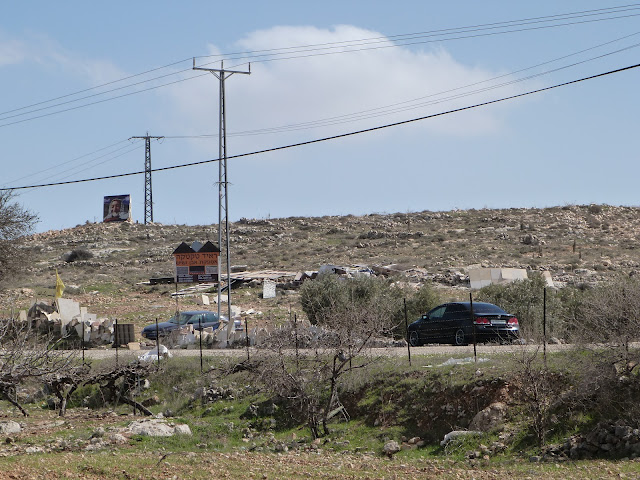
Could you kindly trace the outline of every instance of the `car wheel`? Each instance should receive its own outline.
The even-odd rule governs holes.
[[[416,347],[421,346],[421,343],[418,334],[418,332],[414,330],[410,332],[409,339],[409,344],[412,346]]]
[[[467,343],[465,339],[465,333],[463,329],[458,329],[455,334],[454,341],[454,345],[459,346],[466,345]]]

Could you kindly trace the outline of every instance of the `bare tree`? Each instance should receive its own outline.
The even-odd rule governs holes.
[[[588,344],[595,345],[599,349],[614,355],[613,362],[623,362],[622,373],[628,373],[638,360],[637,353],[630,350],[630,344],[640,338],[640,280],[630,277],[622,277],[592,289],[582,299],[582,316],[579,327],[574,329],[580,333],[579,338]]]
[[[348,419],[349,415],[339,398],[339,392],[344,376],[356,370],[366,369],[375,359],[369,354],[375,339],[390,334],[394,327],[391,320],[400,306],[399,298],[395,299],[373,282],[354,279],[344,281],[335,289],[337,296],[325,295],[317,299],[322,305],[313,305],[314,295],[306,295],[306,308],[317,313],[314,321],[318,324],[301,328],[294,322],[274,333],[267,343],[267,347],[255,372],[264,385],[273,395],[286,399],[292,415],[298,416],[297,420],[305,421],[315,437],[330,434],[329,421],[336,416]],[[302,345],[306,346],[304,350],[298,349]]]
[[[134,398],[134,393],[138,387],[140,379],[146,377],[157,368],[156,364],[137,362],[124,365],[107,364],[102,366],[99,370],[92,369],[90,365],[85,364],[75,366],[64,371],[51,373],[44,380],[49,389],[58,399],[59,416],[64,416],[69,401],[73,393],[80,387],[92,385],[97,385],[104,404],[111,403],[115,404],[122,403],[132,406],[136,410],[148,416],[153,413]]]
[[[514,371],[512,377],[512,384],[515,388],[515,399],[524,407],[540,448],[544,445],[550,426],[551,411],[554,401],[557,400],[561,385],[556,374],[549,369],[541,359],[540,345],[531,350],[523,346],[518,354],[514,358]]]
[[[29,234],[32,230],[38,220],[38,216],[25,209],[19,204],[14,201],[15,195],[9,190],[0,190],[0,281],[19,268],[24,263],[25,251],[16,247],[15,242],[19,237]]]
[[[51,375],[67,372],[73,366],[76,355],[72,352],[56,350],[54,344],[49,340],[44,341],[36,336],[26,323],[13,320],[0,321],[0,397],[7,401],[19,409],[24,416],[28,416],[28,412],[20,404],[16,396],[17,389],[24,382],[30,379],[37,379],[42,380]]]

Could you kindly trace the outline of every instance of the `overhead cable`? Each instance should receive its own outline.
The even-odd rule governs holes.
[[[228,159],[233,159],[263,154],[293,148],[357,135],[416,122],[477,108],[515,99],[590,80],[638,68],[640,64],[636,64],[625,67],[562,83],[514,95],[429,115],[360,130],[332,136],[276,147],[226,157]],[[78,180],[5,188],[0,189],[0,191],[47,187],[126,177],[146,173],[143,171],[139,171]],[[216,162],[222,160],[218,158],[152,169],[153,172],[165,171]]]

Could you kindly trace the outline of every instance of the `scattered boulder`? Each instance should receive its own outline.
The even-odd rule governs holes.
[[[126,430],[129,434],[157,437],[165,437],[172,436],[176,434],[191,435],[191,431],[188,425],[183,424],[177,425],[169,424],[161,419],[151,419],[132,422],[127,428]]]
[[[446,446],[453,441],[461,437],[471,435],[479,435],[483,433],[479,431],[467,430],[456,430],[450,432],[445,435],[443,440],[440,443],[441,446]]]
[[[8,420],[6,421],[0,421],[0,434],[9,435],[20,433],[23,430],[19,423],[14,421]]]
[[[383,451],[383,453],[386,455],[391,458],[392,456],[401,450],[401,448],[398,442],[394,440],[392,440],[384,444]]]
[[[507,407],[505,403],[501,402],[496,402],[491,404],[476,414],[469,425],[469,430],[473,430],[477,431],[486,432],[499,428],[502,424],[507,413]]]

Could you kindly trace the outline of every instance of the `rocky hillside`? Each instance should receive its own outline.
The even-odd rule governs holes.
[[[270,269],[292,271],[316,270],[323,264],[381,266],[392,266],[392,270],[403,272],[417,281],[428,279],[447,287],[463,286],[468,266],[527,268],[531,270],[549,270],[557,284],[597,282],[617,274],[631,275],[640,270],[640,256],[635,248],[640,230],[640,208],[597,205],[583,206],[569,205],[542,209],[477,210],[312,217],[296,217],[276,219],[243,219],[230,225],[232,265],[244,265],[248,271]],[[174,285],[142,289],[135,285],[152,277],[173,276],[172,252],[181,242],[210,241],[217,244],[217,225],[197,226],[87,223],[70,229],[40,233],[23,239],[21,246],[30,252],[33,260],[20,274],[3,285],[0,311],[5,312],[14,305],[20,307],[38,297],[52,296],[56,268],[64,280],[69,296],[87,297],[105,314],[126,304],[139,310],[170,305],[167,293],[174,290]]]

